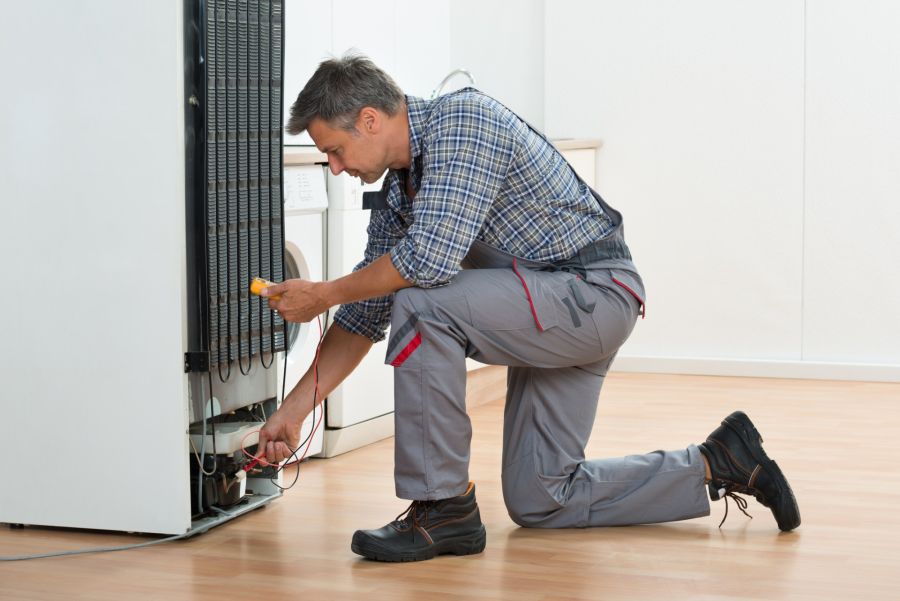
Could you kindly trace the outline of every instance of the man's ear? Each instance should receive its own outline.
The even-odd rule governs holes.
[[[360,112],[358,117],[357,126],[360,131],[369,134],[377,134],[380,130],[383,124],[382,116],[378,110],[372,107],[363,107]]]

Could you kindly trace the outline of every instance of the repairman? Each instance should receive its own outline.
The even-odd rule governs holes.
[[[429,100],[405,95],[393,80],[364,56],[350,55],[322,62],[293,105],[287,131],[297,135],[306,129],[336,175],[345,172],[371,184],[387,173],[371,214],[365,257],[352,274],[329,282],[289,280],[265,290],[271,306],[289,321],[308,322],[334,305],[341,305],[324,339],[318,364],[318,403],[349,374],[391,325],[386,361],[395,369],[395,483],[397,496],[413,501],[404,516],[380,528],[355,532],[350,548],[366,558],[387,561],[425,560],[440,554],[468,554],[482,552],[486,539],[469,473],[471,426],[465,407],[466,358],[509,368],[503,432],[502,489],[509,516],[520,526],[554,528],[657,523],[709,515],[709,500],[732,496],[743,510],[747,502],[734,493],[750,494],[771,510],[780,530],[794,530],[801,522],[795,498],[779,467],[764,453],[759,433],[745,414],[735,411],[701,444],[621,458],[586,460],[585,453],[604,379],[617,352],[644,311],[644,287],[624,239],[622,217],[582,180],[542,134],[492,97],[470,87]],[[287,458],[298,443],[301,423],[313,407],[313,373],[306,374],[261,431],[259,453],[272,463]]]

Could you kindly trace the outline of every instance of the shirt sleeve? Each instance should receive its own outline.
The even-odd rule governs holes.
[[[460,264],[480,230],[501,187],[514,155],[514,140],[509,127],[494,110],[480,103],[462,102],[452,97],[434,108],[423,142],[423,178],[412,204],[413,220],[406,234],[391,250],[391,261],[402,277],[420,287],[429,288],[446,284],[460,270]]]
[[[349,332],[367,337],[375,343],[385,339],[385,332],[390,322],[393,294],[341,305],[335,314],[334,322]],[[367,230],[368,240],[363,261],[354,267],[354,272],[363,268],[390,251],[406,233],[407,225],[399,214],[391,210],[372,210]]]

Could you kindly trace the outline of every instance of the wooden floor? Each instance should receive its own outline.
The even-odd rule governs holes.
[[[549,531],[517,528],[505,514],[500,489],[502,399],[471,408],[474,430],[471,472],[489,539],[485,553],[461,558],[447,557],[415,564],[382,564],[359,559],[348,547],[354,529],[380,527],[407,506],[393,495],[391,439],[335,458],[304,463],[298,485],[268,507],[193,539],[116,553],[0,563],[0,600],[16,600],[345,599],[349,600],[508,599],[515,601],[613,599],[639,600],[706,599],[900,599],[900,384],[624,374],[614,373],[608,377],[589,450],[589,456],[621,455],[700,442],[725,414],[738,407],[750,413],[765,438],[767,451],[777,460],[791,482],[800,505],[804,525],[791,534],[780,534],[767,510],[751,500],[752,521],[733,509],[723,529],[716,528],[725,507],[716,502],[709,517],[665,525]],[[136,537],[44,528],[11,529],[0,527],[0,556],[134,542]]]

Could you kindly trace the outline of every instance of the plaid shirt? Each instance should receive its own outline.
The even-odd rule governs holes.
[[[405,279],[424,289],[448,283],[460,269],[460,264],[475,239],[523,258],[549,262],[571,258],[581,248],[609,234],[613,225],[589,190],[554,147],[502,104],[475,89],[467,88],[430,101],[407,96],[412,164],[410,170],[389,170],[382,186],[389,209],[372,211],[364,260],[353,271],[360,269],[390,251],[393,265]],[[342,305],[333,318],[342,328],[378,342],[389,325],[393,295]],[[408,176],[417,194],[411,200],[405,190]]]

